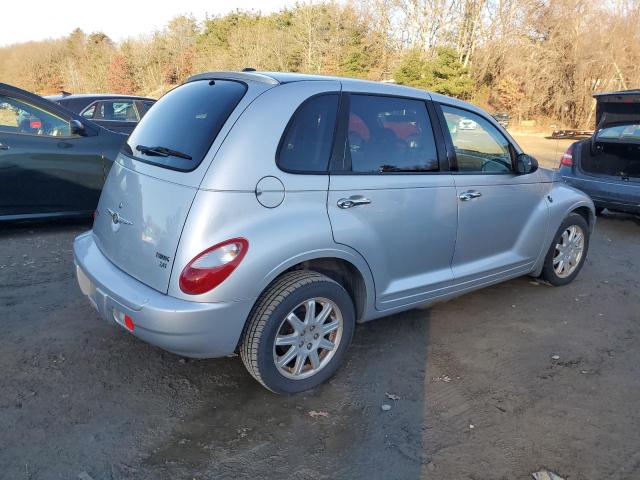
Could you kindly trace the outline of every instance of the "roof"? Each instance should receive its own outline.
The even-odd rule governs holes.
[[[226,79],[252,81],[274,86],[282,84],[305,81],[340,81],[345,89],[361,86],[364,91],[369,91],[377,94],[402,96],[419,98],[429,96],[432,100],[466,109],[481,114],[487,114],[483,110],[472,104],[452,97],[407,86],[399,85],[394,83],[370,81],[348,77],[327,76],[323,75],[282,72],[269,72],[247,71],[238,72],[228,71],[206,72],[189,77],[186,82],[201,80]]]
[[[605,92],[593,94],[593,98],[612,96],[617,96],[636,95],[640,95],[640,89],[631,89],[629,90],[618,91],[610,92]]]
[[[149,97],[130,95],[95,93],[97,94],[85,93],[80,94],[66,94],[52,95],[44,96],[44,98],[54,101],[65,99],[77,99],[88,98],[98,100],[98,99],[121,98],[126,98],[144,100],[152,100],[154,101],[157,100]]]
[[[186,82],[209,79],[230,79],[252,81],[274,85],[284,84],[303,81],[339,81],[346,84],[352,84],[376,86],[376,88],[386,87],[391,92],[398,94],[403,90],[410,96],[414,95],[418,92],[424,93],[425,91],[411,87],[399,85],[394,83],[380,82],[360,79],[349,77],[328,76],[322,75],[285,72],[269,72],[247,71],[238,72],[226,71],[220,72],[207,72],[195,75],[189,78]]]

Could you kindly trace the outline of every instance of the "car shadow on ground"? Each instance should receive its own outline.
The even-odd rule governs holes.
[[[199,404],[170,434],[151,447],[151,452],[143,462],[150,475],[171,478],[204,473],[222,478],[240,477],[321,479],[340,478],[389,478],[418,479],[429,460],[425,455],[422,440],[429,327],[429,311],[416,310],[394,317],[360,326],[343,366],[329,382],[313,391],[293,396],[277,396],[264,389],[245,372],[239,358],[216,360],[189,360],[177,365],[189,384],[196,385],[199,393]]]
[[[640,226],[640,215],[636,215],[628,213],[619,212],[611,211],[606,209],[598,216],[598,220],[602,220],[604,219],[611,220],[626,221],[630,221]],[[597,227],[597,220],[596,222],[596,229]]]

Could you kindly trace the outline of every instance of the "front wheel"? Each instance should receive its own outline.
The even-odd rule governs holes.
[[[355,324],[355,313],[352,299],[342,286],[328,277],[312,271],[292,271],[284,274],[260,296],[250,315],[240,346],[240,354],[244,364],[253,377],[273,392],[288,394],[311,389],[326,381],[337,369],[351,341]]]
[[[557,232],[546,256],[541,276],[545,280],[555,286],[565,285],[573,281],[581,269],[586,259],[589,243],[589,230],[587,222],[582,215],[572,212],[563,222]]]

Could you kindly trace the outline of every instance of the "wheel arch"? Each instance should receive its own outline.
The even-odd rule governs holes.
[[[262,282],[261,292],[270,287],[283,273],[298,270],[308,270],[317,272],[327,276],[340,284],[346,289],[353,301],[356,313],[356,322],[362,322],[370,316],[369,312],[375,308],[375,289],[373,277],[369,266],[363,258],[357,254],[341,250],[328,250],[312,252],[292,258],[272,270]]]
[[[589,233],[593,232],[596,217],[594,204],[590,198],[584,193],[572,187],[560,182],[554,182],[551,191],[549,191],[547,196],[549,208],[549,220],[547,234],[542,248],[540,254],[530,275],[536,277],[541,274],[545,258],[559,227],[566,217],[573,213],[578,213],[586,219],[589,229]]]
[[[590,231],[592,233],[595,222],[595,211],[587,206],[583,205],[576,208],[572,210],[569,214],[576,213],[582,216],[586,221]]]

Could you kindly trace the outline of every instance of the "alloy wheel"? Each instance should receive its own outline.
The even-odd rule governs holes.
[[[275,364],[279,372],[287,378],[298,380],[313,376],[325,367],[331,360],[335,354],[341,340],[344,326],[341,312],[335,302],[326,298],[316,297],[304,301],[297,305],[282,321],[277,331],[273,348],[273,355]]]
[[[561,278],[565,278],[571,275],[579,265],[583,255],[585,236],[582,228],[576,225],[571,225],[564,230],[555,247],[553,262],[553,269],[557,276]]]

